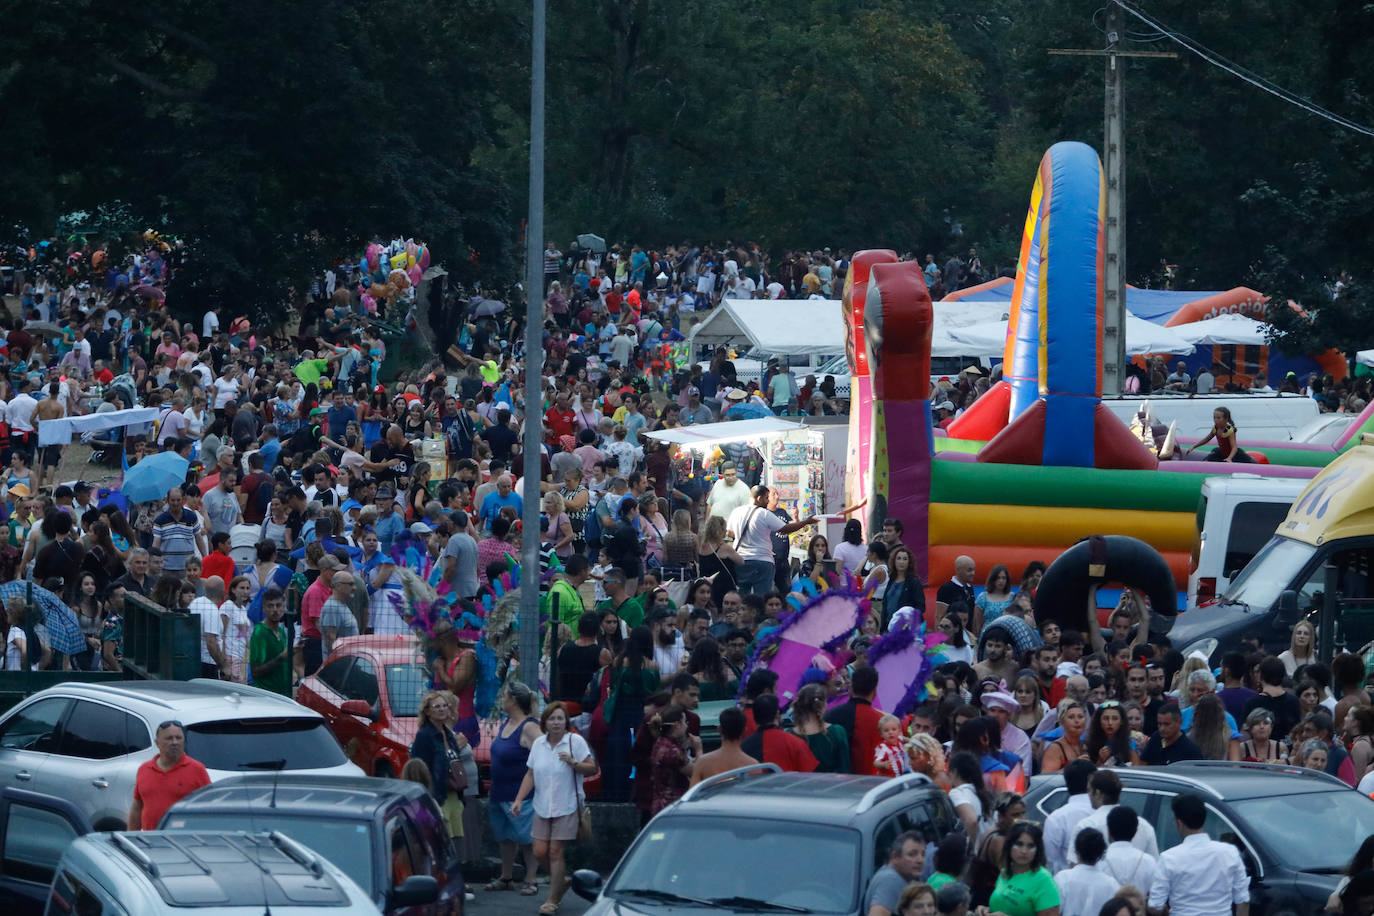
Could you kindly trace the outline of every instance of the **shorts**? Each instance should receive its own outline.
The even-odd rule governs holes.
[[[40,450],[40,459],[39,463],[41,467],[56,467],[60,464],[62,451],[63,446],[55,445],[43,446]]]
[[[463,816],[464,805],[459,794],[450,789],[446,795],[442,808],[443,817],[450,837],[455,838],[462,838],[464,834]]]
[[[533,837],[542,840],[556,840],[568,842],[577,840],[579,821],[579,814],[575,811],[568,814],[549,819],[538,816],[534,816]]]
[[[490,801],[488,805],[489,820],[493,835],[497,842],[513,842],[519,845],[530,845],[532,841],[533,807],[531,800],[526,800],[520,816],[511,815],[511,802]]]

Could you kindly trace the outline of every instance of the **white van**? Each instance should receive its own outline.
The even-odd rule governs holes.
[[[1293,502],[1310,482],[1306,479],[1272,478],[1251,474],[1208,477],[1203,481],[1197,513],[1197,533],[1190,561],[1188,588],[1188,607],[1196,607],[1224,592],[1230,581],[1271,538],[1288,513]]]
[[[1276,441],[1289,441],[1295,432],[1318,416],[1319,410],[1315,400],[1299,395],[1238,394],[1230,395],[1165,396],[1103,398],[1102,403],[1128,426],[1144,403],[1156,421],[1166,426],[1176,421],[1178,438],[1186,442],[1196,441],[1206,436],[1213,428],[1213,410],[1218,407],[1228,407],[1243,442]]]

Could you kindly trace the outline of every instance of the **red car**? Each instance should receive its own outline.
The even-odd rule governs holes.
[[[297,702],[322,714],[350,760],[372,776],[397,777],[409,757],[409,749],[416,733],[419,703],[429,688],[431,677],[416,639],[409,635],[373,635],[341,638],[316,674],[302,679],[295,695]],[[491,743],[499,723],[485,717],[479,720],[481,743],[473,750],[484,790],[488,780]],[[585,788],[592,796],[599,792],[599,776],[586,781]]]

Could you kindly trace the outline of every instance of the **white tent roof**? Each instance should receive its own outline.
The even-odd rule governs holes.
[[[844,351],[844,330],[840,300],[747,300],[725,299],[709,316],[692,328],[688,339],[695,352],[705,345],[737,344],[746,340],[761,352],[780,354],[836,354]]]
[[[773,417],[731,421],[642,432],[644,437],[676,445],[707,446],[719,443],[780,435],[806,429],[804,424]]]
[[[1180,328],[1164,328],[1127,312],[1126,327],[1127,353],[1131,355],[1150,353],[1191,354],[1194,346],[1178,332]],[[1004,352],[1009,321],[993,321],[951,330],[947,332],[959,354],[989,356],[1001,356]],[[932,344],[933,355],[942,355],[937,351],[939,336]]]
[[[1228,313],[1204,320],[1174,326],[1169,329],[1196,345],[1231,345],[1264,346],[1269,345],[1264,333],[1268,324],[1243,315]]]

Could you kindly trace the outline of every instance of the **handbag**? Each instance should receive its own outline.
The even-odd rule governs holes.
[[[573,782],[574,794],[577,801],[578,829],[576,839],[580,842],[588,842],[592,836],[591,810],[583,804],[582,796],[578,789],[575,770],[570,767],[570,777]]]
[[[465,766],[455,750],[450,746],[448,734],[444,734],[443,739],[448,763],[447,782],[448,789],[461,795],[468,788],[468,778]]]

